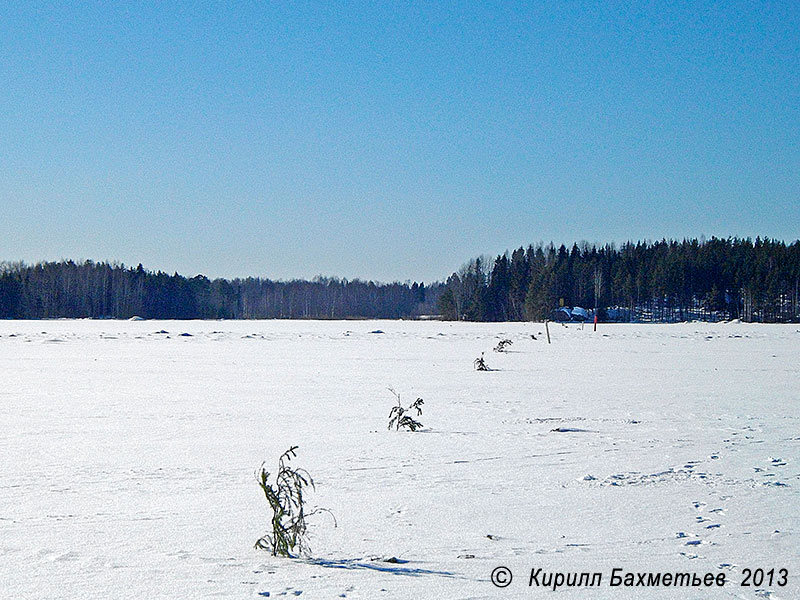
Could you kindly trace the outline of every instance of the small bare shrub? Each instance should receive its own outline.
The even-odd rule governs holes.
[[[306,510],[304,492],[309,487],[314,488],[314,481],[305,469],[291,467],[288,462],[296,456],[297,446],[292,446],[280,456],[274,484],[270,482],[270,473],[262,466],[256,475],[258,483],[264,493],[273,512],[271,523],[272,531],[257,539],[254,548],[271,551],[273,556],[292,557],[295,551],[299,554],[308,553],[306,517],[321,512],[326,512],[332,515],[329,510],[320,508],[309,511]]]
[[[484,357],[484,353],[482,352],[480,357],[475,359],[473,362],[476,370],[481,371],[489,371],[491,370],[486,363]]]
[[[494,349],[495,352],[505,352],[507,351],[507,347],[514,343],[509,339],[502,339],[497,345]]]
[[[393,427],[397,432],[402,428],[408,429],[413,432],[423,427],[421,423],[410,416],[406,413],[416,410],[417,416],[421,416],[422,412],[421,406],[425,403],[422,398],[417,398],[408,408],[404,408],[401,403],[400,394],[396,392],[393,388],[388,388],[390,392],[394,395],[397,401],[397,405],[392,407],[390,411],[388,428],[390,431]]]

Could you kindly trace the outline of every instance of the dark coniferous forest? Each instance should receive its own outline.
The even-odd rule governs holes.
[[[734,319],[762,322],[800,321],[800,243],[765,239],[713,238],[706,240],[643,242],[598,246],[583,242],[570,247],[539,244],[491,258],[472,259],[443,283],[382,283],[319,277],[312,280],[275,281],[259,278],[212,280],[204,276],[187,277],[113,263],[61,261],[34,264],[0,263],[0,318],[105,318],[198,319],[408,318],[436,314],[447,320],[511,321],[559,318],[559,307],[583,307],[603,320],[672,322],[693,319],[711,320]]]
[[[599,320],[672,322],[694,319],[707,320],[738,319],[761,322],[787,322],[800,320],[800,240],[792,243],[766,239],[712,238],[708,240],[692,240],[627,243],[618,248],[611,244],[600,247],[584,243],[567,246],[540,245],[517,249],[493,259],[473,259],[450,277],[438,303],[443,318],[481,321],[534,320],[560,317],[559,306],[577,306],[596,311]]]

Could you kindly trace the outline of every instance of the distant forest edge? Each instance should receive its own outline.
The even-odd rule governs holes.
[[[559,317],[564,314],[558,307],[581,307],[595,312],[600,320],[674,322],[694,319],[715,321],[739,318],[746,321],[769,322],[794,322],[800,317],[800,240],[790,243],[767,239],[712,238],[708,240],[696,240],[626,243],[617,248],[610,244],[600,247],[585,243],[556,247],[552,244],[518,249],[492,260],[474,259],[450,276],[438,302],[442,318],[479,321],[534,320]]]
[[[389,284],[319,277],[312,280],[275,281],[259,278],[211,280],[203,275],[188,278],[181,275],[147,271],[140,265],[134,268],[123,265],[89,261],[78,263],[70,260],[29,265],[21,263],[0,263],[0,318],[38,319],[43,318],[103,318],[126,319],[134,316],[149,319],[289,319],[398,318],[411,317],[435,311],[440,283],[429,289],[423,284],[393,283]]]
[[[446,320],[494,321],[541,320],[565,315],[559,307],[583,307],[600,320],[669,322],[696,319],[712,321],[734,319],[763,322],[796,322],[800,320],[800,240],[789,243],[767,239],[713,238],[706,240],[643,242],[598,246],[583,242],[570,247],[539,244],[491,258],[473,258],[443,283],[383,283],[320,277],[311,280],[274,281],[262,278],[210,279],[200,274],[192,278],[113,263],[61,261],[34,264],[0,262],[0,318],[54,318],[241,319],[282,318],[286,319],[411,318],[435,314]]]

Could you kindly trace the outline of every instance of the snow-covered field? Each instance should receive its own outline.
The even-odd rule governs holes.
[[[555,592],[528,584],[531,571],[603,573],[600,587],[559,588],[557,598],[799,598],[800,592],[800,333],[797,327],[738,324],[601,325],[599,330],[552,324],[549,346],[542,323],[486,324],[370,321],[326,322],[220,322],[0,321],[0,597],[13,599],[281,598],[545,598]],[[308,503],[331,509],[339,527],[322,513],[312,521],[311,559],[276,559],[252,546],[268,528],[268,505],[253,475],[264,460],[270,469],[289,445],[299,445],[297,465],[307,468],[318,484]],[[608,586],[613,568],[629,572],[726,573],[724,588],[628,588]],[[423,432],[387,431],[388,413],[394,402],[389,385],[407,402],[424,398]],[[740,586],[746,569],[788,569],[787,585]],[[515,575],[509,587],[496,589],[489,576],[500,565]],[[475,372],[472,362],[483,351],[493,372]],[[491,350],[505,336],[514,342],[504,355]]]

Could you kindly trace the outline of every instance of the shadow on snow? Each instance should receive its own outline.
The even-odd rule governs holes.
[[[412,576],[417,577],[422,576],[433,575],[452,578],[463,578],[455,573],[445,571],[440,571],[413,567],[393,566],[396,564],[403,564],[409,562],[399,560],[395,563],[368,561],[361,559],[343,559],[339,560],[323,559],[308,559],[308,563],[323,567],[353,570],[370,570],[399,575]]]

